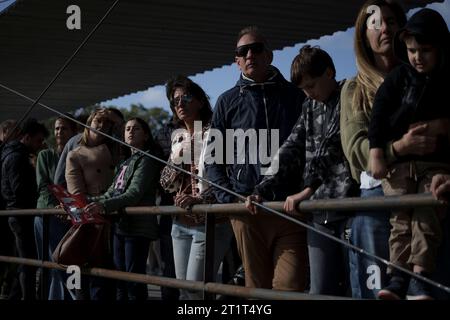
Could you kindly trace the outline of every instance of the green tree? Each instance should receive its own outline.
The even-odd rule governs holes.
[[[171,119],[170,113],[160,107],[156,107],[146,108],[143,104],[140,103],[136,104],[131,104],[129,109],[123,108],[118,108],[124,115],[125,119],[129,119],[135,117],[139,117],[146,121],[149,125],[152,131],[152,134],[154,134],[166,123]]]

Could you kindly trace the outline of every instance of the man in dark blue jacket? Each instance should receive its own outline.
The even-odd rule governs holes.
[[[255,26],[242,29],[238,36],[235,60],[242,73],[235,87],[222,94],[218,99],[213,116],[211,131],[220,132],[224,142],[222,150],[213,149],[211,154],[216,161],[211,164],[206,160],[207,177],[214,182],[245,196],[250,195],[267,172],[263,165],[271,166],[262,159],[266,155],[275,155],[278,148],[289,135],[301,112],[301,107],[305,96],[302,91],[284,79],[279,70],[271,65],[273,55],[265,38]],[[247,215],[231,218],[234,232],[245,271],[246,287],[270,288],[301,291],[305,289],[306,267],[307,261],[305,231],[301,227],[279,217],[270,215]],[[219,202],[224,203],[237,202],[236,196],[216,188],[215,193]],[[241,139],[241,147],[234,142],[246,134],[247,138]],[[229,135],[230,128],[235,135]],[[210,139],[210,145],[216,140]]]

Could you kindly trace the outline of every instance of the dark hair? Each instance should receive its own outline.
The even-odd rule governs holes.
[[[55,123],[59,120],[66,121],[64,122],[68,123],[69,127],[72,131],[72,132],[77,133],[78,129],[78,127],[77,123],[73,121],[74,119],[72,115],[68,113],[64,113],[65,116],[58,116],[55,121]]]
[[[149,125],[146,121],[141,118],[137,117],[135,117],[128,119],[127,122],[131,121],[135,120],[134,121],[138,122],[144,132],[148,135],[148,139],[145,144],[143,148],[143,152],[149,150],[151,154],[159,158],[161,158],[163,153],[162,149],[158,143],[156,143],[155,139],[154,139]]]
[[[450,39],[449,31],[446,23],[442,16],[437,11],[426,8],[418,11],[410,18],[403,29],[399,30],[394,39],[394,47],[396,55],[401,59],[407,61],[406,56],[406,40],[413,38],[419,45],[430,45],[437,49],[440,61],[434,69],[444,74],[448,74],[448,62]]]
[[[307,75],[312,78],[315,78],[323,75],[327,68],[330,68],[333,72],[333,77],[337,76],[334,64],[329,54],[325,51],[321,49],[317,46],[312,47],[309,45],[304,45],[300,50],[298,55],[294,59],[291,66],[291,79],[292,83],[298,86],[300,85],[303,79],[302,78]]]
[[[424,8],[415,13],[408,21],[403,29],[398,32],[397,36],[403,41],[407,38],[412,37],[420,44],[429,44],[439,48],[448,47],[450,39],[448,27],[444,19],[440,13],[434,10],[428,8]]]
[[[422,34],[411,32],[407,30],[403,30],[398,36],[398,38],[403,44],[397,46],[397,51],[407,51],[403,48],[407,48],[406,41],[409,38],[414,38],[419,45],[430,45],[438,50],[438,60],[437,65],[433,69],[446,75],[447,76],[449,70],[449,64],[448,57],[450,49],[448,44],[442,42],[445,41],[438,41],[437,38],[430,37]],[[403,59],[406,61],[406,58]]]
[[[415,39],[419,45],[431,45],[439,47],[438,42],[434,41],[431,38],[424,35],[408,31],[409,30],[404,30],[399,34],[399,38],[403,43],[407,39],[411,37]]]
[[[22,123],[20,131],[20,135],[23,136],[25,135],[34,136],[38,134],[43,134],[44,138],[46,138],[49,136],[49,132],[47,128],[42,124],[37,121],[37,120],[33,118],[29,118]]]
[[[86,124],[89,117],[89,114],[84,113],[80,113],[75,119],[84,124]],[[83,133],[85,127],[79,124],[77,124],[77,129],[78,133]]]
[[[174,123],[184,126],[184,122],[179,119],[176,113],[173,103],[173,95],[176,89],[179,88],[185,89],[186,93],[190,94],[202,103],[202,107],[199,112],[200,114],[200,118],[203,124],[209,123],[212,116],[212,109],[209,100],[209,98],[202,88],[196,83],[191,80],[187,77],[182,75],[179,75],[169,80],[166,84],[166,95],[170,103],[170,107],[173,113],[173,119]]]
[[[125,119],[123,113],[118,109],[114,107],[109,107],[106,109],[108,109],[115,114],[121,119],[124,121]]]

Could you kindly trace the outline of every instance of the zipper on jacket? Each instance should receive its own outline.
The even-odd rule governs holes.
[[[268,136],[268,153],[270,156],[271,152],[271,130],[269,126],[268,116],[267,103],[266,93],[265,91],[264,84],[262,85],[263,97],[263,102],[265,110],[265,115],[267,132]]]
[[[238,170],[237,177],[236,179],[238,180],[236,181],[240,181],[240,176],[242,169],[242,168]]]

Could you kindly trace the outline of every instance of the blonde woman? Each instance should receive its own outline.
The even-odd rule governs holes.
[[[358,71],[356,77],[347,81],[341,93],[341,138],[344,152],[350,164],[353,178],[361,183],[361,197],[383,196],[381,181],[374,179],[368,172],[369,147],[368,130],[374,98],[379,86],[383,83],[385,76],[397,66],[399,62],[395,57],[393,47],[394,34],[406,23],[406,17],[401,7],[393,1],[381,0],[370,0],[365,3],[359,12],[355,26],[355,52]],[[388,242],[391,227],[389,223],[390,212],[371,212],[357,212],[351,224],[352,231],[350,239],[351,243],[385,259],[389,259],[389,251]],[[356,298],[376,298],[378,291],[387,284],[385,265],[372,260],[353,251],[350,254],[350,262],[352,294]],[[411,154],[423,155],[433,152],[436,145],[436,139],[429,131],[436,131],[434,127],[444,125],[438,121],[431,123],[424,123],[414,126],[400,140],[388,142],[384,153],[388,164],[394,161],[400,156]],[[368,9],[372,4],[381,8],[379,17],[371,13]],[[380,18],[380,28],[376,27],[377,18]]]
[[[69,152],[66,162],[66,171],[65,175],[68,192],[73,194],[82,193],[91,196],[97,196],[103,194],[111,184],[114,173],[115,165],[117,162],[117,155],[111,153],[112,148],[104,136],[86,128],[83,133],[79,142],[79,146],[73,150]],[[110,134],[114,123],[111,119],[110,110],[102,108],[93,112],[87,120],[87,125],[99,131]]]
[[[66,161],[65,179],[67,183],[67,188],[68,192],[74,194],[81,193],[87,196],[99,196],[105,193],[112,182],[116,165],[118,161],[118,153],[113,151],[117,149],[107,138],[100,134],[86,128],[80,138],[77,147],[68,153]],[[109,109],[101,108],[94,111],[89,117],[86,123],[89,126],[97,130],[111,135],[115,126],[114,117]],[[114,298],[109,296],[113,292],[105,287],[108,282],[100,278],[93,277],[89,279],[89,291],[85,290],[77,291],[77,300],[83,300],[88,298],[88,292],[91,300],[103,300],[107,297]],[[110,252],[105,252],[105,254],[99,261],[105,261],[106,265],[94,265],[100,267],[107,267],[112,264],[112,260]],[[109,242],[108,235],[106,232],[104,241]],[[87,283],[84,287],[82,282],[82,287],[87,288]],[[109,247],[108,243],[105,247]]]
[[[341,139],[344,152],[350,164],[353,178],[360,182],[361,197],[383,196],[381,181],[376,180],[366,173],[368,165],[369,147],[367,135],[373,100],[377,90],[383,81],[386,74],[398,64],[394,56],[392,41],[396,31],[404,25],[406,18],[402,8],[396,3],[383,0],[370,0],[365,3],[358,14],[355,26],[355,38],[354,45],[358,72],[355,78],[349,80],[344,86],[341,93]],[[390,231],[390,226],[389,222],[390,212],[356,212],[351,224],[351,243],[385,259],[389,259],[389,251],[388,242]],[[386,270],[385,266],[350,250],[350,279],[353,298],[376,298],[377,293],[386,283],[385,274]],[[380,16],[381,28],[375,28],[374,21],[375,16],[367,12],[370,5],[376,5],[381,9]],[[387,157],[392,161],[395,157],[393,146],[391,142],[386,150]]]

